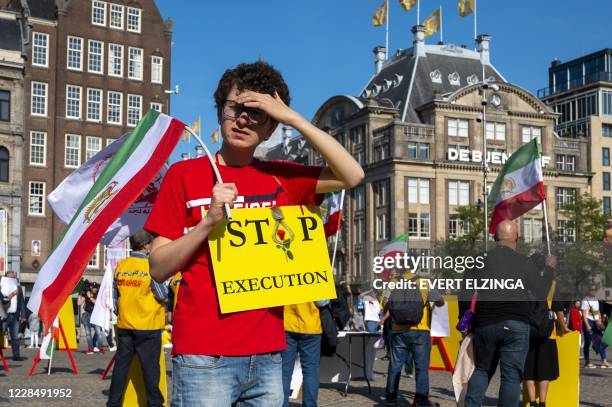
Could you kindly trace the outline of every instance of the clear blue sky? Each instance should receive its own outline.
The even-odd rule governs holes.
[[[283,74],[292,94],[292,107],[310,120],[320,105],[331,96],[339,94],[357,94],[373,72],[373,47],[385,43],[385,26],[374,28],[371,23],[371,16],[383,0],[316,0],[300,1],[274,0],[191,1],[183,0],[156,0],[162,16],[174,20],[172,60],[172,84],[180,84],[180,94],[171,98],[171,115],[190,124],[199,114],[202,118],[202,134],[207,137],[217,126],[212,95],[221,75],[226,68],[261,58],[275,65]],[[554,57],[563,61],[612,46],[612,0],[513,0],[478,0],[478,32],[492,35],[491,52],[492,62],[508,80],[533,92],[547,85],[547,68]],[[462,18],[457,14],[457,0],[421,0],[421,20],[441,5],[443,9],[444,42],[473,47],[473,16]],[[390,50],[412,47],[411,27],[416,23],[416,9],[405,12],[396,0],[390,0]],[[195,147],[194,141],[189,145],[182,141],[173,156],[173,161],[179,158],[179,153]],[[428,43],[437,43],[439,36],[428,37]]]

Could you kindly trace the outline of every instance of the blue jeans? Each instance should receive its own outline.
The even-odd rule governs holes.
[[[374,333],[379,332],[380,326],[379,322],[373,321],[365,321],[366,328],[367,332],[369,332]]]
[[[94,337],[97,338],[98,343],[103,347],[103,343],[101,338],[104,337],[104,333],[101,327],[97,325],[93,325],[94,329],[95,329],[95,333]],[[112,337],[112,331],[109,331],[109,332],[106,336],[107,343],[109,348],[114,346],[114,343]]]
[[[172,358],[173,367],[172,378],[173,385],[171,407],[224,407],[228,406],[271,407],[281,407],[283,402],[282,377],[282,360],[280,352],[235,357],[231,356],[176,355]]]
[[[597,340],[598,344],[597,346],[594,346],[594,351],[599,354],[602,361],[606,359],[606,353],[607,345],[600,340],[604,333],[598,329],[594,320],[588,320],[589,326],[592,329],[591,334],[587,332],[585,324],[583,323],[584,342],[583,353],[586,364],[590,363],[590,348],[593,342]]]
[[[18,336],[19,330],[19,318],[18,314],[14,313],[7,314],[7,319],[3,321],[2,326],[2,331],[4,331],[8,328],[11,340],[11,344],[13,357],[20,357],[20,344]]]
[[[399,383],[402,369],[406,362],[412,360],[414,361],[416,386],[415,398],[416,404],[423,401],[427,400],[429,395],[429,375],[428,371],[430,363],[431,346],[431,337],[429,331],[417,330],[409,330],[401,332],[393,332],[391,343],[391,356],[388,371],[386,389],[386,399],[392,401],[397,399]]]
[[[284,399],[283,406],[287,407],[290,394],[290,384],[295,363],[296,355],[299,353],[303,377],[302,392],[302,403],[303,407],[313,407],[317,406],[320,372],[321,334],[303,334],[291,332],[286,332],[286,339],[287,349],[281,353],[283,366],[282,372]]]
[[[82,315],[82,321],[85,329],[86,337],[88,348],[92,349],[95,347],[103,347],[102,341],[98,333],[100,328],[90,323],[91,314],[85,310]],[[94,334],[92,338],[92,330],[94,330]]]
[[[498,406],[505,407],[514,407],[518,406],[521,393],[521,383],[523,376],[525,360],[529,349],[529,325],[523,322],[509,320],[474,328],[474,353],[476,361],[476,368],[469,381],[465,401],[465,407],[478,407],[482,405],[487,387],[500,362],[501,380],[498,401]]]

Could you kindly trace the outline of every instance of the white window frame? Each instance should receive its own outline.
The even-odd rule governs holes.
[[[64,154],[64,168],[78,168],[81,163],[81,135],[76,134],[65,133]],[[70,164],[66,161],[68,161],[68,154],[69,150],[76,150],[76,154],[77,164]],[[69,137],[77,137],[78,143],[78,147],[68,146],[68,141]]]
[[[542,128],[540,127],[533,126],[527,125],[522,125],[520,126],[521,132],[521,139],[523,144],[525,144],[531,141],[532,139],[537,137],[540,144],[541,146]],[[534,135],[534,132],[539,132],[539,134]],[[526,140],[526,135],[530,139]]]
[[[448,206],[464,206],[469,205],[470,201],[470,186],[469,181],[455,180],[448,180]],[[462,192],[465,193],[466,186],[467,184],[467,203],[462,198]]]
[[[46,183],[43,181],[29,181],[28,186],[28,216],[45,217],[45,209]],[[36,196],[40,198],[41,204],[42,202],[41,208],[41,212],[31,212],[32,202],[32,198]],[[32,188],[33,184],[40,184],[42,187],[42,193],[40,194],[33,195]]]
[[[142,9],[131,7],[127,7],[126,16],[126,27],[128,32],[139,33],[141,33],[142,21]],[[137,11],[137,19],[138,25],[137,29],[134,29],[130,28],[130,13],[134,11]]]
[[[144,49],[140,48],[132,47],[128,47],[128,78],[130,79],[142,81],[143,79]],[[139,59],[133,59],[132,54],[133,50],[139,52]]]
[[[108,22],[108,24],[109,28],[119,30],[123,30],[125,25],[125,6],[114,3],[109,3]],[[113,14],[118,12],[121,16],[121,22],[120,26],[113,25]]]
[[[108,45],[109,52],[108,50],[108,64],[107,71],[109,76],[118,77],[123,77],[124,53],[124,46],[120,44],[110,43]],[[116,74],[114,68],[114,63],[117,59],[120,61],[120,65],[119,74]],[[120,52],[119,56],[115,56],[112,49],[116,47]]]
[[[116,138],[107,138],[106,141],[106,146],[108,146],[113,143],[113,142],[117,140]]]
[[[151,110],[155,110],[161,113],[163,113],[163,104],[158,102],[150,102],[150,108]]]
[[[506,133],[506,124],[501,122],[486,122],[486,136],[487,140],[493,140],[504,141]]]
[[[31,166],[42,167],[46,167],[46,153],[47,137],[47,133],[42,131],[30,131],[30,141],[29,164]],[[42,162],[34,162],[32,159],[34,151],[33,147],[42,148]],[[36,143],[36,145],[33,141],[33,135],[42,135],[42,144]]]
[[[122,104],[123,100],[123,94],[120,92],[112,91],[108,91],[107,94],[107,103],[106,101],[107,111],[106,120],[108,124],[122,125],[122,112],[123,108]],[[120,96],[119,97],[118,109],[119,111],[119,121],[111,121],[110,119],[111,109],[111,105],[110,105],[112,97],[116,95]],[[117,105],[112,105],[115,106]]]
[[[72,70],[79,71],[83,71],[83,60],[84,42],[83,38],[75,36],[70,36],[70,34],[67,38],[67,56],[66,65],[67,69]],[[71,66],[71,52],[78,52],[78,66]],[[71,40],[75,40],[80,45],[78,49],[71,48]]]
[[[151,59],[151,82],[159,84],[163,83],[163,68],[164,58],[160,56],[152,56]],[[155,78],[155,74],[157,71],[159,75],[159,78]]]
[[[92,3],[91,24],[97,26],[101,26],[106,27],[107,21],[107,2],[101,1],[93,0]],[[95,15],[96,5],[101,5],[103,8],[103,22],[96,22],[94,17]]]
[[[127,94],[127,116],[126,125],[129,127],[135,127],[138,123],[142,117],[142,110],[143,98],[141,95]],[[138,114],[137,115],[138,119],[136,121],[132,121],[132,114],[137,110]],[[138,101],[138,106],[133,108],[132,101]]]
[[[87,88],[87,106],[86,121],[99,123],[102,122],[103,102],[103,90],[95,88]],[[92,115],[92,106],[97,105],[98,109],[98,113],[97,117]],[[99,98],[98,102],[92,99],[92,95],[97,94]]]
[[[93,136],[86,136],[85,161],[90,160],[89,159],[102,150],[102,139],[101,137]],[[94,142],[94,141],[98,143],[97,147],[95,148],[90,148],[90,142]]]
[[[44,82],[32,81],[31,84],[31,96],[30,115],[35,116],[46,117],[48,112],[48,84]],[[34,97],[44,97],[44,113],[36,113],[33,111],[34,105]],[[35,95],[34,92],[35,85],[44,85],[44,95]]]
[[[38,32],[32,32],[32,66],[43,67],[48,68],[49,56],[49,34]],[[36,63],[36,50],[44,47],[44,63]],[[44,38],[45,46],[37,45],[37,36]]]
[[[98,244],[95,249],[90,259],[88,260],[87,269],[99,269],[100,265],[100,245]]]
[[[98,74],[104,74],[104,65],[105,43],[102,41],[94,40],[90,39],[88,42],[88,72]],[[92,56],[99,57],[99,65],[100,69],[96,70],[92,69]],[[92,43],[96,43],[100,45],[100,53],[98,54],[96,53],[92,54]]]
[[[389,232],[387,229],[387,212],[381,212],[376,215],[376,240],[380,241],[389,240]]]
[[[66,87],[66,93],[65,97],[66,101],[65,109],[65,118],[70,119],[80,120],[82,115],[82,87],[80,86],[67,84]],[[69,97],[71,88],[76,90],[78,88],[78,115],[69,115],[69,103],[75,99]]]
[[[448,118],[447,131],[449,137],[462,137],[466,138],[469,137],[469,120],[465,119],[455,118]]]

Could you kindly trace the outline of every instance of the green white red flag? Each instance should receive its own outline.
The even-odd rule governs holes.
[[[45,336],[42,341],[41,346],[39,352],[39,359],[51,359],[53,354],[53,350],[56,346],[56,342],[57,332],[59,328],[59,321],[56,315],[53,325],[49,331]]]
[[[321,209],[322,219],[324,226],[325,236],[328,237],[335,235],[339,229],[341,224],[342,210],[345,193],[345,189],[337,192],[327,193],[320,207]]]
[[[488,200],[490,205],[494,207],[489,230],[490,234],[495,232],[497,224],[504,220],[512,220],[527,212],[546,199],[544,187],[541,160],[541,150],[536,137],[528,143],[519,148],[505,163],[491,190]]]
[[[145,115],[111,160],[95,182],[39,272],[27,307],[39,316],[46,330],[80,279],[92,254],[100,240],[109,227],[140,195],[144,189],[161,170],[175,147],[186,125],[168,116],[152,110]]]

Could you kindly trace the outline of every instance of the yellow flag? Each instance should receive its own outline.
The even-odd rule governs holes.
[[[423,25],[425,28],[425,36],[430,36],[435,33],[440,31],[440,9],[438,9],[431,14],[423,21]]]
[[[412,9],[413,7],[417,5],[418,1],[419,0],[399,0],[400,5],[406,10],[408,11]]]
[[[375,27],[380,26],[386,22],[387,18],[387,0],[383,0],[383,2],[381,6],[377,9],[372,18],[372,22]]]
[[[191,127],[194,132],[199,133],[201,130],[201,119],[199,116],[196,121],[195,120]]]
[[[475,0],[459,0],[458,7],[459,11],[459,15],[463,17],[467,16],[473,13],[475,9]]]
[[[216,143],[219,142],[220,138],[220,130],[218,129],[216,129],[211,135],[210,137],[212,141],[212,142]]]

